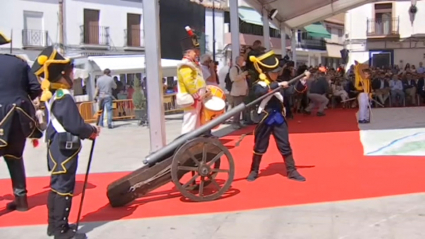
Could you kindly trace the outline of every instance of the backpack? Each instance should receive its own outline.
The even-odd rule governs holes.
[[[230,78],[230,70],[232,69],[232,66],[229,70],[229,71],[226,75],[225,80],[225,88],[228,92],[229,90],[229,94],[231,92],[233,83]],[[235,66],[237,70],[238,75],[240,71],[240,68],[236,66]]]

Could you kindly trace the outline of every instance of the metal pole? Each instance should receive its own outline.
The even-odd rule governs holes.
[[[268,14],[267,10],[264,8],[263,7],[262,13],[263,31],[264,47],[268,50],[271,50],[270,37],[270,28]]]
[[[286,56],[287,52],[286,46],[287,48],[286,42],[287,44],[286,38],[286,34],[285,29],[281,27],[280,31],[281,39],[281,55],[282,57]]]
[[[11,29],[11,33],[10,38],[11,42],[10,43],[10,53],[8,54],[12,54],[13,50],[13,29]]]
[[[216,47],[215,30],[215,0],[212,0],[212,39],[213,37],[212,54],[213,60],[215,63],[216,59]]]
[[[238,4],[238,0],[231,0],[233,1],[229,1],[230,13],[230,20],[231,40],[232,59],[232,63],[235,64],[236,59],[240,54],[240,50],[239,29],[239,23]]]
[[[59,0],[59,51],[63,56],[64,54],[64,17],[64,0]],[[47,41],[48,41],[48,39],[44,39]]]
[[[296,29],[292,29],[291,32],[292,33],[291,40],[291,45],[292,57],[292,61],[294,61],[294,64],[296,68],[297,66],[297,54],[296,50],[297,46],[296,47],[297,41],[297,35],[298,33]]]
[[[142,1],[143,5],[143,19],[145,43],[145,54],[146,74],[146,78],[149,82],[147,85],[147,93],[149,98],[148,102],[148,114],[150,126],[150,148],[151,152],[158,150],[165,146],[166,140],[165,118],[163,102],[162,74],[161,59],[159,10],[159,0],[152,0],[148,1]]]

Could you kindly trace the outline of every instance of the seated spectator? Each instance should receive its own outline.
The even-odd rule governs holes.
[[[389,98],[390,94],[390,88],[388,80],[389,76],[388,74],[386,75],[383,73],[382,72],[379,76],[372,81],[372,88],[374,92],[376,97],[377,97],[381,104],[385,105],[386,100]]]
[[[405,94],[403,90],[403,86],[402,81],[398,78],[402,76],[400,75],[394,75],[392,79],[389,83],[390,87],[391,97],[393,103],[397,105],[401,105],[400,104],[404,99],[405,98]],[[396,100],[399,99],[399,101]]]
[[[415,105],[416,103],[416,97],[417,87],[416,80],[412,78],[412,73],[408,72],[409,73],[406,73],[405,77],[402,82],[403,84],[403,88],[404,92],[408,99],[410,104]]]
[[[332,92],[334,96],[340,97],[342,101],[347,101],[349,99],[348,94],[343,88],[340,81],[337,80],[333,85],[332,83]]]
[[[425,81],[424,78],[425,74],[421,74],[423,75],[420,75],[417,83],[417,92],[421,97],[423,102],[424,100],[425,102],[425,84],[424,86]]]
[[[420,74],[424,74],[425,73],[425,69],[422,62],[421,63],[420,61],[419,66],[417,70],[417,73]]]

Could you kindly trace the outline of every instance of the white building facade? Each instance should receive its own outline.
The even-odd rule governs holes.
[[[0,21],[0,31],[12,39],[13,45],[0,48],[1,52],[10,52],[26,56],[32,61],[43,48],[49,45],[55,45],[63,49],[67,55],[93,55],[116,54],[126,54],[144,51],[143,41],[142,0],[90,0],[86,1],[78,0],[15,0],[13,1],[5,1],[0,9],[0,16],[8,21]],[[63,18],[63,24],[60,23]]]
[[[349,64],[353,64],[355,60],[359,62],[369,63],[372,66],[381,67],[398,65],[403,68],[406,63],[417,65],[425,60],[425,13],[425,1],[417,1],[416,6],[418,10],[414,15],[410,10],[412,5],[411,1],[389,1],[369,4],[347,11],[345,24],[346,34],[346,46],[349,51]]]

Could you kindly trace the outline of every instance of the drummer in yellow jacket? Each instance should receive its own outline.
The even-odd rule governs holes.
[[[181,40],[181,45],[184,53],[184,57],[178,65],[177,69],[178,87],[178,92],[176,96],[176,104],[180,107],[184,109],[182,127],[181,133],[184,134],[193,131],[201,126],[201,119],[202,101],[209,93],[207,90],[205,81],[202,74],[201,68],[197,59],[200,54],[199,43],[197,37],[189,27],[185,27],[189,36]]]

